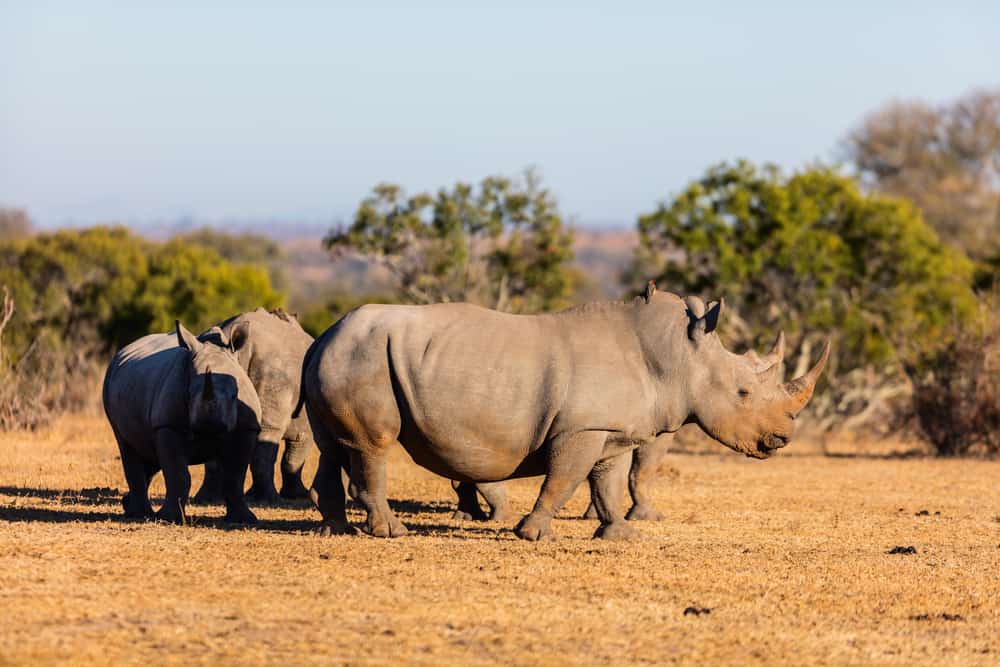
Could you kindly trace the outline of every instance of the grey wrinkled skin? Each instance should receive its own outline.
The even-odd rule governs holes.
[[[236,353],[237,362],[247,373],[259,397],[262,413],[261,428],[251,462],[252,485],[247,495],[258,502],[273,503],[280,497],[285,499],[308,498],[308,490],[302,480],[302,470],[308,452],[315,442],[305,414],[293,419],[291,414],[298,401],[303,358],[314,339],[303,330],[295,317],[280,309],[273,311],[260,308],[227,319],[218,326],[226,337],[246,322],[252,326],[253,338]],[[213,502],[221,497],[221,476],[216,462],[210,461],[205,464],[205,480],[194,498],[195,502]],[[274,484],[274,470],[281,443],[285,445],[281,465],[282,485],[279,493]]]
[[[222,468],[222,489],[227,509],[226,520],[236,523],[252,523],[257,520],[244,501],[243,488],[251,454],[260,427],[261,407],[251,381],[237,362],[235,354],[252,338],[248,326],[236,327],[231,338],[216,328],[197,338],[178,322],[175,333],[147,335],[122,349],[113,357],[105,376],[102,395],[105,412],[115,434],[129,491],[122,500],[126,517],[155,518],[184,525],[191,480],[187,466],[218,458]],[[150,478],[162,469],[167,489],[163,506],[154,515],[147,495]]]
[[[521,538],[532,540],[551,538],[551,520],[581,482],[589,480],[601,524],[594,537],[629,539],[638,534],[625,520],[621,492],[627,482],[631,451],[664,433],[677,431],[684,423],[696,423],[722,444],[754,458],[766,458],[792,438],[795,416],[808,401],[830,350],[804,377],[783,385],[773,367],[759,373],[752,358],[726,351],[715,333],[723,305],[653,291],[629,304],[591,304],[559,313],[530,316],[505,314],[462,303],[421,306],[367,305],[352,311],[321,336],[306,355],[301,389],[322,459],[313,490],[324,533],[351,532],[344,509],[344,493],[338,467],[349,457],[352,480],[368,516],[362,530],[375,536],[399,536],[407,532],[386,501],[386,454],[398,442],[418,464],[453,481],[478,483],[545,474],[536,506],[514,529]]]

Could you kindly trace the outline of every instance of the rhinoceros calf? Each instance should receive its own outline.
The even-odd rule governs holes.
[[[262,412],[260,433],[251,462],[252,485],[248,493],[251,498],[267,502],[274,502],[280,496],[274,485],[274,470],[280,443],[285,445],[281,466],[281,497],[290,499],[308,497],[308,491],[302,481],[302,469],[309,450],[314,442],[307,418],[303,415],[293,419],[292,411],[298,401],[303,359],[314,339],[302,329],[295,317],[280,309],[271,311],[260,308],[230,318],[217,325],[226,336],[247,323],[252,325],[253,338],[236,353],[237,361],[249,377],[258,395]],[[195,498],[195,502],[209,502],[221,497],[221,477],[214,461],[205,463],[205,479]]]
[[[527,316],[505,314],[462,303],[421,306],[366,305],[351,312],[324,333],[311,347],[303,367],[302,393],[322,459],[314,486],[324,533],[350,532],[339,471],[343,456],[349,455],[358,498],[368,513],[363,530],[376,536],[398,536],[407,532],[386,501],[386,454],[398,441],[417,463],[452,480],[480,483],[542,474],[546,476],[533,510],[514,529],[524,540],[551,537],[551,520],[582,480],[590,479],[601,524],[594,537],[627,538],[638,532],[624,520],[621,501],[631,450],[665,432],[673,432],[692,420],[723,444],[752,457],[765,458],[791,440],[795,416],[809,400],[829,352],[802,378],[782,385],[774,367],[759,372],[750,358],[726,351],[715,332],[723,304],[714,303],[706,310],[701,300],[656,292],[630,303],[590,304],[554,314]]]
[[[154,517],[148,496],[150,478],[162,469],[166,485],[165,502],[155,517],[176,523],[185,524],[190,481],[188,466],[217,458],[221,461],[224,499],[227,507],[227,521],[252,524],[256,519],[245,503],[243,488],[249,461],[260,427],[261,407],[249,378],[237,362],[234,354],[247,344],[250,334],[249,326],[236,327],[229,337],[216,327],[197,338],[178,322],[175,333],[150,335],[133,342],[114,355],[105,376],[102,395],[105,412],[115,434],[129,491],[122,500],[126,517]]]

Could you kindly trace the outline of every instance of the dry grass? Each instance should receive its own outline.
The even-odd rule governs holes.
[[[309,533],[318,515],[306,506],[258,510],[261,526],[230,531],[218,522],[222,507],[194,508],[198,525],[186,528],[123,521],[118,500],[124,484],[109,430],[97,418],[66,418],[45,434],[5,435],[0,440],[0,663],[341,663],[651,663],[919,664],[996,665],[1000,655],[1000,463],[933,459],[829,458],[789,453],[763,463],[727,454],[673,456],[680,478],[659,485],[657,502],[669,519],[645,526],[646,541],[626,544],[590,541],[596,522],[573,519],[585,508],[580,491],[555,526],[561,539],[551,544],[518,542],[506,526],[452,522],[449,484],[400,458],[391,466],[391,496],[413,535],[391,542],[359,537],[319,538]],[[538,481],[517,482],[512,496],[518,510],[529,508]],[[887,555],[892,547],[913,545],[916,555]],[[690,606],[712,609],[707,615],[683,614]]]

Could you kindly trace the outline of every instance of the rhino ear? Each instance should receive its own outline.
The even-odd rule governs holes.
[[[249,340],[250,332],[250,322],[245,321],[238,324],[232,331],[229,344],[232,351],[236,352],[243,348]]]
[[[176,332],[179,346],[189,350],[193,353],[197,352],[203,344],[188,330],[181,324],[179,320],[175,320]]]
[[[693,317],[689,325],[689,336],[691,340],[697,343],[717,328],[720,316],[724,306],[724,298],[717,302],[710,302],[703,315]]]

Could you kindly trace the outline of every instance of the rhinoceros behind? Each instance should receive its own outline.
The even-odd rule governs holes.
[[[230,338],[215,328],[198,339],[178,322],[175,333],[149,335],[134,342],[115,354],[106,373],[103,388],[103,406],[116,438],[129,491],[122,500],[126,517],[153,517],[147,493],[151,477],[162,468],[166,485],[166,498],[156,517],[183,524],[190,485],[189,465],[216,458],[222,461],[223,491],[227,507],[226,520],[243,523],[256,521],[244,499],[243,486],[251,452],[260,427],[260,404],[250,381],[233,354],[245,345],[251,334],[247,325],[234,330]]]
[[[595,537],[631,537],[636,531],[625,522],[620,502],[631,450],[665,432],[672,432],[693,421],[726,446],[755,458],[765,458],[790,440],[796,415],[810,398],[826,357],[804,377],[783,385],[773,368],[759,372],[749,358],[727,352],[714,332],[723,307],[659,292],[627,304],[593,304],[554,314],[527,316],[504,314],[463,303],[420,306],[365,305],[342,318],[312,345],[303,368],[303,397],[322,458],[314,486],[325,532],[349,532],[339,471],[344,454],[350,455],[352,477],[368,516],[363,530],[373,535],[394,536],[407,532],[386,501],[386,453],[398,441],[418,464],[453,480],[479,483],[542,474],[546,475],[535,507],[515,528],[521,538],[533,540],[551,536],[550,521],[581,481],[590,478],[601,523]]]
[[[252,486],[247,495],[258,500],[273,502],[278,496],[274,483],[274,471],[279,445],[283,440],[285,446],[281,467],[282,483],[280,496],[286,498],[308,497],[308,492],[301,479],[302,469],[308,452],[314,441],[307,418],[303,415],[293,420],[291,412],[298,401],[303,358],[313,341],[312,337],[302,329],[295,317],[280,309],[272,311],[260,308],[227,319],[218,326],[226,336],[246,324],[252,325],[253,338],[236,353],[237,361],[249,377],[258,395],[262,411],[260,435],[251,460]],[[215,462],[205,462],[206,477],[195,498],[196,502],[209,502],[220,496],[221,479]]]

